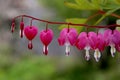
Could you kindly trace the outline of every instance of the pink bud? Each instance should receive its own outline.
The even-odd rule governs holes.
[[[15,25],[14,21],[11,26],[11,31],[13,34],[15,26]]]
[[[23,34],[24,26],[24,22],[21,22],[20,25],[20,37],[23,38]]]
[[[24,22],[21,22],[20,25],[20,29],[23,30],[24,28]]]

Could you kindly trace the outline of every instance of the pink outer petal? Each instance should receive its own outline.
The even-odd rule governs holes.
[[[113,35],[113,41],[115,44],[116,45],[120,43],[120,32],[118,30],[114,30]]]
[[[58,42],[60,46],[63,46],[65,42],[65,39],[63,38],[58,38]]]
[[[112,34],[111,36],[112,32],[109,28],[108,30],[105,30],[104,34],[104,38],[106,42],[107,47],[109,44],[110,43],[111,43],[112,38],[111,40]]]
[[[89,43],[91,47],[91,48],[95,50],[95,49],[99,49],[100,51],[104,50],[105,46],[105,41],[102,34],[98,33],[97,35],[95,32],[89,32],[89,37],[90,43]]]
[[[99,33],[98,36],[98,40],[97,38],[98,44],[97,46],[100,51],[103,51],[105,47],[105,43],[106,44],[102,34]]]
[[[78,37],[77,41],[76,42],[76,47],[81,50],[82,49],[84,49],[88,44],[88,40],[87,33],[85,32],[81,32]]]
[[[106,42],[106,45],[109,46],[111,44],[115,44],[116,46],[119,42],[120,44],[120,32],[116,30],[113,30],[113,33],[112,30],[109,29],[105,31],[104,34],[104,38]]]
[[[67,32],[68,29],[64,28],[60,33],[60,35],[58,39],[59,45],[61,46],[65,44],[65,43]]]
[[[61,45],[61,46],[68,42],[72,45],[74,45],[74,44],[76,41],[77,35],[78,35],[76,30],[74,28],[70,28],[68,33],[68,28],[64,28],[60,33],[60,35],[58,39],[59,45]]]
[[[52,40],[53,38],[53,31],[50,29],[49,28],[46,32],[46,30],[42,30],[40,33],[40,39],[42,43],[46,46],[48,46]]]
[[[78,34],[76,30],[72,28],[69,30],[68,36],[67,34],[68,38],[68,42],[69,41],[71,45],[74,45],[76,41]]]
[[[38,32],[38,28],[35,26],[30,26],[32,27],[28,26],[26,28],[25,26],[24,33],[25,35],[28,40],[32,40],[37,34]]]
[[[95,49],[97,44],[97,34],[94,32],[89,32],[88,36],[89,38],[89,44],[91,47],[91,48]]]

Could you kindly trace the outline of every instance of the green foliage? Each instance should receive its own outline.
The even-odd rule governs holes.
[[[90,11],[94,10],[98,11],[99,10],[105,10],[106,12],[106,14],[102,15],[103,16],[99,18],[93,25],[97,25],[98,24],[105,18],[109,15],[116,11],[120,9],[120,5],[118,0],[75,0],[75,3],[68,2],[64,2],[66,6],[70,7],[71,8],[79,10],[92,10]],[[80,26],[79,28],[75,28],[78,30],[79,33],[81,30]],[[62,25],[62,28],[67,27],[64,25]],[[81,21],[81,18],[79,18],[80,21],[78,22],[81,23],[83,22],[79,22]]]
[[[51,62],[48,63],[47,58],[41,57],[32,57],[34,58],[30,60],[30,58],[23,60],[22,60],[18,63],[13,66],[10,71],[10,75],[9,75],[11,79],[12,80],[35,80],[33,79],[38,80],[40,79],[45,80],[49,80],[49,79],[55,71],[55,68],[53,63]]]
[[[120,6],[120,4],[115,0],[105,0],[107,1],[103,4],[101,4],[101,8],[104,9],[109,9],[107,10],[112,9],[119,8]]]
[[[116,3],[120,4],[120,0],[115,0],[116,2]]]
[[[65,5],[71,8],[82,10],[101,10],[110,9],[114,9],[120,7],[120,5],[118,4],[120,4],[119,0],[75,0],[76,3],[66,2],[65,1]]]
[[[83,18],[79,19],[80,18],[72,18],[70,19],[66,19],[66,22],[71,23],[77,24],[81,24],[85,23],[87,19]],[[77,28],[75,29],[79,32],[81,32],[81,30],[85,27],[81,26],[69,26],[71,28]],[[61,25],[59,28],[60,30],[64,28],[67,28],[68,26],[69,25]]]
[[[87,0],[75,0],[76,3],[66,2],[65,1],[65,5],[71,8],[82,10],[99,10],[100,8],[99,4],[97,4],[101,1],[100,0],[94,1],[96,0],[92,0],[91,2]]]
[[[108,10],[103,16],[102,14],[102,17],[97,20],[99,21],[95,21],[97,22],[93,25],[97,25],[98,24],[105,18],[109,15],[118,10],[119,8],[120,10],[120,7],[117,8]]]

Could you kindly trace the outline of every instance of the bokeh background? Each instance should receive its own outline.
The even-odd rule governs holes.
[[[96,11],[82,11],[71,9],[67,7],[64,5],[64,1],[66,1],[75,2],[72,0],[0,0],[0,80],[119,80],[120,76],[120,55],[118,52],[115,57],[116,58],[112,58],[109,51],[109,46],[106,51],[103,52],[101,60],[97,63],[94,59],[92,56],[90,62],[84,59],[84,51],[80,51],[75,47],[71,47],[71,52],[70,56],[66,57],[65,54],[65,47],[60,47],[58,44],[57,39],[59,35],[60,30],[58,29],[59,25],[49,25],[49,28],[53,29],[54,33],[54,38],[52,42],[49,46],[49,52],[48,56],[44,56],[42,53],[42,46],[43,46],[39,39],[39,33],[37,36],[33,41],[34,49],[29,51],[27,47],[28,41],[25,37],[22,40],[19,36],[19,18],[16,22],[16,29],[13,35],[10,31],[11,19],[16,16],[21,14],[25,14],[33,16],[39,18],[52,21],[62,21],[62,22],[66,20],[66,18],[73,18],[88,17]],[[34,25],[39,27],[39,32],[43,29],[45,29],[45,23],[41,23],[36,21],[32,23],[34,24]],[[115,22],[114,18],[109,17],[103,21],[102,24],[110,24]],[[30,20],[26,18],[24,19],[25,25],[29,25],[30,21]],[[91,52],[91,55],[93,56],[93,52]]]

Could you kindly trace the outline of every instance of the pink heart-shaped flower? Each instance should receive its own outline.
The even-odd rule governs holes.
[[[25,35],[28,40],[30,40],[34,39],[38,32],[38,28],[35,26],[27,26],[26,28],[25,26],[24,33]]]
[[[46,30],[42,30],[40,33],[40,39],[42,43],[46,46],[48,46],[51,42],[53,38],[53,31],[50,29],[49,28],[46,32]]]
[[[50,29],[46,29],[48,30],[42,30],[40,33],[40,39],[44,46],[43,49],[43,54],[47,55],[48,53],[48,46],[51,42],[53,38],[53,31]]]

